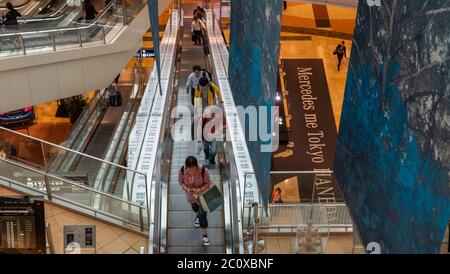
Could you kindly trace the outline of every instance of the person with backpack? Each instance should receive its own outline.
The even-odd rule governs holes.
[[[203,149],[205,156],[205,160],[208,160],[210,165],[216,165],[215,158],[218,151],[218,142],[224,141],[225,132],[226,126],[226,119],[222,114],[222,110],[213,108],[218,108],[216,105],[212,108],[208,108],[205,112],[199,124],[199,130],[196,134],[201,134],[202,138],[201,149]]]
[[[338,59],[338,71],[340,71],[340,68],[343,57],[347,58],[346,51],[345,43],[343,40],[336,48],[333,53],[335,55],[337,55]]]
[[[206,76],[209,80],[212,80],[210,74],[210,73],[203,69],[198,65],[193,66],[193,71],[188,77],[186,85],[186,93],[191,94],[191,102],[193,106],[194,104],[194,97],[195,91],[199,84],[199,81],[201,78]]]
[[[208,246],[210,244],[208,236],[208,227],[207,212],[203,208],[199,200],[199,195],[200,195],[211,187],[212,183],[209,171],[204,167],[200,167],[197,160],[194,156],[188,156],[185,161],[185,165],[179,170],[178,181],[186,195],[187,202],[191,204],[192,209],[196,215],[193,226],[196,228],[201,228],[202,238],[202,242],[204,246]]]

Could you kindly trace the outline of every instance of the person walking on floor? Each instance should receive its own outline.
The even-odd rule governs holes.
[[[198,198],[200,194],[209,189],[212,183],[209,171],[204,167],[199,167],[197,159],[193,156],[188,156],[185,161],[185,165],[181,168],[179,172],[178,181],[180,185],[184,191],[186,195],[187,202],[191,204],[192,209],[196,215],[194,222],[194,228],[201,228],[202,238],[202,242],[204,246],[208,246],[210,244],[208,236],[208,227],[207,212],[203,208]]]
[[[340,71],[340,68],[343,57],[347,58],[345,43],[343,40],[336,48],[333,53],[335,55],[337,55],[338,59],[338,71]]]
[[[206,29],[206,27],[203,21],[198,17],[194,17],[194,19],[191,25],[191,27],[192,39],[195,45],[202,45],[203,37],[203,31],[207,30]]]
[[[198,64],[193,67],[193,71],[188,77],[186,85],[186,93],[190,93],[191,97],[191,104],[194,105],[194,97],[195,91],[199,84],[199,80],[203,77],[205,76],[202,69]],[[206,77],[210,80],[208,73],[206,73]]]

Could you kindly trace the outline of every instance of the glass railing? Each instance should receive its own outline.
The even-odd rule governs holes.
[[[0,127],[0,151],[6,158],[2,160],[0,171],[0,177],[7,181],[17,189],[25,188],[29,191],[45,194],[49,200],[77,206],[94,215],[120,224],[120,222],[134,229],[142,231],[148,229],[147,218],[147,208],[132,202],[125,193],[117,193],[100,191],[93,188],[96,176],[101,166],[105,163],[118,169],[121,175],[114,178],[113,185],[127,185],[126,178],[126,172],[141,178],[147,183],[147,178],[146,174],[69,149],[5,128]],[[69,156],[73,155],[75,160],[70,168],[66,171],[55,170],[48,164],[50,159],[62,152]]]
[[[125,158],[125,154],[127,150],[127,143],[131,129],[134,124],[136,116],[144,90],[144,83],[142,78],[143,72],[139,59],[138,58],[133,71],[133,86],[131,92],[130,99],[126,105],[123,113],[113,133],[107,150],[104,155],[105,160],[116,163],[120,163]],[[111,185],[111,183],[116,176],[120,176],[120,170],[113,166],[108,165],[105,161],[102,165],[96,177],[94,187],[100,190],[116,193],[117,186]]]
[[[96,126],[103,115],[105,107],[106,93],[106,89],[102,89],[95,92],[94,96],[89,102],[87,107],[83,111],[72,128],[68,136],[65,140],[61,145],[67,148],[73,149],[77,151],[84,151],[87,141],[94,131]],[[50,159],[50,165],[53,170],[59,170],[63,165],[66,160],[66,151],[60,151],[55,158]]]
[[[291,231],[300,225],[304,225],[309,220],[304,216],[309,216],[315,225],[322,226],[329,226],[333,231],[340,232],[351,231],[353,224],[351,216],[339,190],[332,171],[291,171],[287,172],[271,172],[270,177],[273,185],[281,190],[280,198],[275,202],[273,198],[269,200],[267,211],[260,212],[260,226],[270,229],[273,228],[278,230],[287,232]],[[247,228],[251,221],[250,209],[252,206],[252,201],[246,200],[244,194],[243,204],[244,228]],[[247,174],[245,178],[248,180],[254,180],[254,176]],[[325,214],[327,221],[323,223],[321,214]],[[246,180],[244,187],[248,185]],[[301,189],[305,190],[300,193]]]
[[[63,27],[58,27],[58,21],[46,21],[27,24],[22,24],[15,26],[5,26],[0,33],[0,57],[6,57],[67,49],[85,47],[90,45],[105,44],[109,43],[119,32],[123,26],[131,22],[138,13],[145,6],[147,2],[143,0],[124,1],[120,0],[115,0],[108,4],[100,15],[92,21],[87,21],[81,22],[73,21],[69,26]]]

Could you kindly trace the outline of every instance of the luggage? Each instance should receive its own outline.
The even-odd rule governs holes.
[[[109,98],[110,100],[110,106],[114,107],[119,106],[123,105],[122,104],[122,97],[120,93],[121,92],[115,92],[117,93]]]
[[[224,202],[223,196],[216,184],[212,184],[211,188],[210,188],[204,192],[199,196],[200,204],[201,202],[202,207],[205,211],[210,213],[213,212],[223,204]]]
[[[202,73],[202,77],[204,77],[208,76],[209,80],[212,81],[213,81],[213,76],[211,72],[210,72],[205,68],[203,68]]]
[[[117,98],[117,106],[121,106],[122,104],[122,97],[120,92],[118,91],[116,96]]]

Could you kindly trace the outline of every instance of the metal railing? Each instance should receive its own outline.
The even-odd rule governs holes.
[[[50,24],[46,25],[33,26],[33,24],[24,24],[23,27],[15,26],[17,28],[6,29],[0,35],[0,56],[6,56],[25,55],[32,53],[50,51],[56,51],[60,49],[77,48],[85,46],[86,44],[95,43],[107,44],[119,33],[122,27],[130,23],[134,18],[146,5],[148,1],[142,0],[136,0],[132,1],[130,6],[125,0],[115,0],[108,4],[102,13],[94,21],[81,23],[73,22],[70,26],[64,27],[58,27]]]
[[[95,94],[88,104],[88,105],[83,111],[68,135],[68,137],[61,145],[67,148],[73,149],[77,151],[84,151],[86,141],[93,132],[98,121],[102,116],[104,107],[103,103],[106,97],[106,90],[102,89],[95,92]],[[50,160],[50,165],[52,170],[61,170],[61,165],[66,161],[67,151],[60,150],[57,155]],[[70,166],[71,164],[66,165]]]
[[[143,91],[144,93],[143,72],[142,67],[139,59],[138,59],[133,70],[133,78],[132,82],[134,83],[131,91],[130,100],[127,104],[117,126],[114,131],[113,136],[108,144],[108,148],[105,154],[105,159],[115,163],[119,163],[123,159],[124,153],[127,149],[125,145],[130,133],[132,127],[135,121],[137,111],[135,107],[139,107],[140,101]],[[95,185],[96,189],[103,189],[103,191],[111,191],[110,189],[111,183],[116,175],[118,170],[115,168],[103,163],[95,180]]]
[[[113,166],[117,169],[122,171],[123,177],[116,180],[126,180],[126,173],[134,174],[143,179],[147,186],[147,174],[129,168],[58,145],[18,132],[0,126],[0,136],[1,144],[0,148],[7,157],[4,161],[16,167],[24,168],[35,173],[34,175],[40,174],[40,180],[36,181],[32,175],[27,177],[28,187],[40,189],[45,178],[53,178],[71,186],[77,181],[76,188],[66,186],[63,197],[59,197],[57,193],[47,193],[50,200],[57,196],[62,200],[83,205],[96,213],[112,209],[117,211],[110,212],[106,211],[103,215],[107,214],[112,215],[129,214],[124,212],[132,210],[130,214],[137,214],[144,209],[147,210],[141,206],[137,207],[129,198],[124,199],[117,194],[95,190],[89,184],[88,176],[95,176],[101,165],[105,164]],[[88,162],[85,166],[75,168],[63,173],[49,165],[49,159],[62,152],[70,156],[72,155],[80,161]],[[0,177],[5,177],[11,181],[21,182],[20,177],[15,177],[14,174],[19,174],[14,171],[8,173],[7,170],[2,169],[0,173]],[[92,201],[94,196],[96,197],[96,202]],[[80,192],[79,189],[85,190]]]
[[[24,24],[22,23],[39,22],[57,20],[66,15],[66,8],[77,8],[75,7],[71,7],[68,5],[69,1],[65,1],[58,9],[50,14],[46,14],[28,15],[20,17],[17,19],[18,23]]]
[[[263,217],[261,223],[261,227],[268,228],[295,228],[299,226],[306,225],[308,220],[312,220],[314,224],[320,226],[344,228],[347,227],[352,227],[353,222],[349,213],[346,205],[341,203],[337,204],[321,204],[315,203],[311,204],[308,203],[304,204],[270,204],[268,207],[268,215]]]
[[[8,182],[8,186],[14,189],[28,193],[38,193],[44,195],[50,201],[65,205],[69,205],[73,208],[77,208],[96,217],[142,232],[148,229],[148,223],[146,223],[146,208],[136,204],[103,192],[98,191],[86,186],[81,182],[72,181],[49,172],[40,170],[9,159],[0,159],[0,178]],[[100,196],[102,201],[100,207],[94,207],[94,201],[96,196]],[[0,184],[4,183],[0,179]]]

